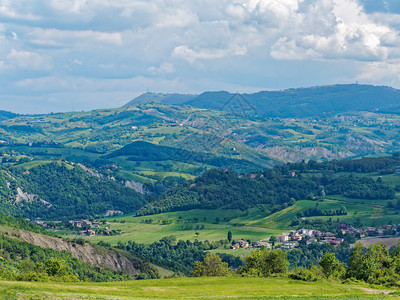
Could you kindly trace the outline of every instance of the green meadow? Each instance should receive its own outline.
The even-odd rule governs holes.
[[[268,238],[272,235],[280,234],[282,231],[276,228],[272,229],[264,227],[245,225],[251,222],[259,219],[266,215],[266,214],[257,209],[252,209],[247,212],[236,210],[202,210],[198,209],[188,211],[172,212],[155,215],[138,217],[131,215],[109,218],[107,226],[111,229],[121,230],[123,234],[112,236],[96,236],[86,238],[92,242],[104,241],[115,245],[120,241],[124,242],[132,240],[139,243],[150,243],[157,241],[166,236],[174,235],[178,239],[194,241],[196,239],[214,241],[227,238],[228,231],[231,231],[235,240],[244,239],[258,240]],[[194,221],[197,217],[197,222]]]
[[[234,240],[243,239],[254,241],[260,240],[296,228],[291,226],[292,220],[296,218],[298,214],[306,209],[318,206],[321,210],[338,209],[344,206],[347,210],[347,215],[335,216],[318,216],[306,217],[305,219],[339,220],[344,223],[357,224],[361,227],[384,225],[390,223],[400,223],[400,210],[387,207],[387,200],[376,200],[354,199],[338,196],[327,196],[326,199],[317,201],[307,200],[296,201],[294,205],[272,214],[262,211],[258,207],[244,211],[238,210],[212,210],[198,209],[187,211],[173,212],[137,217],[133,215],[120,216],[107,219],[110,229],[121,230],[122,234],[113,236],[102,236],[86,237],[90,241],[95,243],[102,241],[116,245],[119,241],[126,242],[131,240],[140,243],[150,243],[157,241],[166,236],[174,235],[178,239],[194,241],[196,239],[202,241],[206,240],[213,241],[226,239],[228,230],[232,232]]]
[[[55,283],[21,282],[0,282],[0,293],[3,299],[190,299],[322,299],[381,299],[390,298],[395,299],[400,296],[399,290],[395,288],[386,288],[369,286],[361,284],[343,284],[328,282],[316,282],[312,283],[292,280],[287,278],[244,278],[238,277],[218,278],[207,277],[203,278],[189,278],[133,281],[106,283]]]

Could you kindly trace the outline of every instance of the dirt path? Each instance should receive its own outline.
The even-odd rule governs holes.
[[[379,294],[383,294],[388,295],[396,291],[392,290],[382,290],[367,288],[361,287],[357,287],[360,289],[368,293],[369,294],[373,294],[375,295]]]

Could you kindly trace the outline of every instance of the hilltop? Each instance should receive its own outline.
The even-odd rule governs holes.
[[[170,93],[172,94],[164,93],[154,93],[148,92],[143,94],[142,94],[128,102],[125,106],[129,106],[134,105],[145,103],[156,102],[169,105],[180,105],[185,103],[195,98],[198,95],[190,94],[184,94]]]
[[[9,119],[17,117],[18,115],[14,113],[6,111],[0,110],[0,121]]]

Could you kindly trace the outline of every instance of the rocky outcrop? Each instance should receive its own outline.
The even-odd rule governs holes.
[[[280,161],[289,162],[301,162],[302,160],[307,161],[311,159],[317,160],[326,159],[330,160],[335,159],[342,159],[348,157],[354,156],[353,152],[347,151],[340,151],[335,153],[328,149],[323,147],[302,147],[296,146],[292,148],[287,147],[283,146],[276,146],[272,147],[259,148],[260,150],[268,154],[272,158]]]
[[[30,194],[25,192],[19,187],[17,187],[17,193],[15,201],[16,204],[22,203],[25,201],[31,203],[35,202],[39,202],[47,208],[49,208],[53,205],[52,204],[40,198],[39,197],[39,196],[34,194]]]
[[[45,248],[50,248],[59,251],[65,250],[71,252],[74,257],[82,261],[92,265],[99,266],[116,271],[122,271],[132,276],[137,276],[139,272],[128,258],[117,252],[103,247],[87,244],[81,245],[73,242],[69,242],[58,238],[43,235],[23,230],[19,230],[19,234],[18,239]],[[11,236],[9,237],[15,238],[15,236]]]
[[[99,177],[97,178],[102,178],[102,176],[97,170],[93,170],[88,168],[82,164],[78,163],[77,165],[81,168],[88,174],[92,176]]]
[[[141,194],[147,194],[149,192],[146,188],[143,183],[132,181],[126,181],[125,183],[125,187],[127,187],[133,189],[137,192]]]

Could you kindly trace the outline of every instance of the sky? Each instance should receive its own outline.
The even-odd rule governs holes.
[[[0,109],[21,113],[41,113],[88,110],[121,106],[144,92],[187,93],[200,93],[206,91],[225,90],[233,92],[251,92],[342,83],[357,83],[392,86],[400,89],[400,0],[142,0],[0,0]]]

